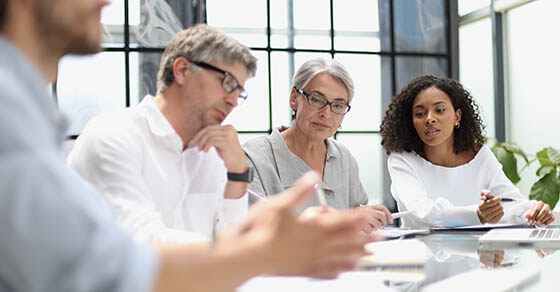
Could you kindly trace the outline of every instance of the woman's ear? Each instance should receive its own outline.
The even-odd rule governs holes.
[[[459,124],[460,126],[462,116],[462,112],[461,109],[457,109],[455,112],[455,124],[457,128],[458,126]]]
[[[298,93],[295,88],[292,88],[290,95],[290,108],[295,111],[297,110],[298,106]]]

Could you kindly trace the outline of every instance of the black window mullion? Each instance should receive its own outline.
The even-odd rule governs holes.
[[[270,0],[267,0],[267,7],[266,5],[267,13],[267,25],[266,29],[267,37],[267,45],[266,49],[267,53],[268,75],[268,92],[269,114],[268,133],[272,133],[273,125],[272,118],[273,120],[272,97],[272,81],[271,58],[271,32],[270,15],[271,17],[270,8]]]
[[[396,76],[396,57],[394,56],[395,52],[395,38],[394,23],[395,25],[394,16],[394,9],[393,0],[389,0],[389,9],[390,29],[389,27],[390,33],[390,49],[393,56],[391,56],[391,64],[392,94],[395,95],[397,90],[396,85],[397,87]]]
[[[495,134],[496,138],[500,143],[506,140],[505,128],[505,100],[504,61],[502,13],[495,11],[495,1],[491,0],[491,16],[492,28],[493,64],[494,86],[494,94]]]
[[[130,107],[130,61],[129,50],[130,46],[129,25],[129,0],[125,0],[124,3],[124,42],[125,66],[125,103],[126,107]]]
[[[329,1],[330,5],[330,32],[329,32],[331,44],[331,48],[330,53],[332,58],[334,58],[335,53],[334,34],[334,0],[331,0]]]

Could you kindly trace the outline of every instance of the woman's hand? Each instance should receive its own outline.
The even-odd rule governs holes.
[[[366,224],[360,228],[364,233],[369,234],[374,231],[381,228],[388,223],[392,223],[393,222],[390,211],[386,207],[382,205],[377,205],[375,206],[360,206],[354,209],[354,211],[365,215],[368,220],[367,224]]]
[[[487,199],[490,195],[490,191],[482,190],[480,196],[481,194],[481,202],[480,202],[477,210],[477,214],[479,218],[481,223],[497,223],[503,217],[504,213],[503,207],[500,203],[501,201],[501,197],[495,197],[491,199]]]
[[[530,224],[534,224],[538,226],[544,226],[552,223],[555,219],[553,215],[549,205],[539,200],[535,205],[525,216]]]

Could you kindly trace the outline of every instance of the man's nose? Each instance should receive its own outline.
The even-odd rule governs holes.
[[[233,107],[233,108],[237,106],[239,102],[239,93],[240,95],[239,89],[235,89],[237,90],[233,90],[231,93],[227,94],[226,101],[227,103]]]

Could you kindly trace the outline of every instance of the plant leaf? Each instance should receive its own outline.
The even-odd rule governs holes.
[[[545,148],[537,153],[537,157],[541,166],[554,166],[554,165],[550,160],[548,156],[548,148]]]
[[[529,163],[529,160],[527,156],[524,152],[518,145],[509,143],[508,144],[504,144],[504,148],[508,151],[512,152],[522,157],[527,164]]]
[[[552,172],[547,174],[537,181],[531,188],[529,198],[531,199],[540,200],[548,204],[552,210],[558,201],[558,197],[560,192],[560,183],[559,179],[556,175],[556,172]]]
[[[548,165],[546,166],[542,166],[538,169],[536,173],[539,177],[549,173],[556,170],[555,169],[553,166],[548,166]]]
[[[505,148],[497,146],[499,147],[493,147],[492,150],[497,159],[502,165],[503,170],[506,176],[515,184],[520,181],[520,178],[517,169],[517,160],[512,152],[508,151]]]
[[[560,152],[555,149],[551,147],[548,147],[547,150],[548,157],[552,163],[557,165],[560,164]]]

